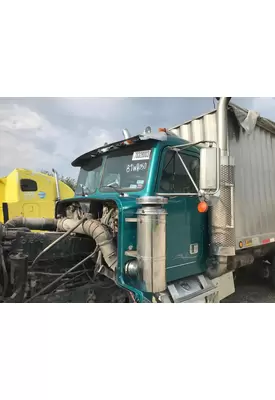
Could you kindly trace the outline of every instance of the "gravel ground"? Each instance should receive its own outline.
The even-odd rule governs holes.
[[[246,274],[238,278],[236,278],[235,285],[235,293],[222,301],[224,303],[275,303],[275,289],[272,289],[269,281],[261,279],[257,277]]]

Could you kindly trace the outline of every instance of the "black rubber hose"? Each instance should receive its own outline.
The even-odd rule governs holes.
[[[44,218],[31,218],[17,217],[10,220],[5,223],[5,227],[9,229],[12,229],[25,227],[30,229],[31,230],[41,230],[56,231],[57,225],[57,221],[56,219]]]

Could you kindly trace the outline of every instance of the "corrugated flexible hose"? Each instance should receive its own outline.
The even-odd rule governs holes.
[[[108,227],[104,225],[98,220],[88,219],[79,226],[75,228],[74,232],[81,234],[87,235],[93,238],[99,247],[101,251],[105,261],[109,268],[115,271],[117,266],[117,249],[113,239],[113,236]],[[73,227],[78,221],[72,219],[65,218],[57,220],[57,231],[67,231]]]
[[[30,218],[18,217],[6,222],[5,227],[11,229],[25,227],[34,230],[39,230],[58,231],[62,232],[73,231],[77,233],[87,235],[94,239],[101,251],[105,261],[109,268],[115,272],[117,265],[117,251],[115,243],[114,243],[112,234],[107,226],[103,225],[100,221],[92,219],[85,220],[79,226],[80,220],[78,220],[67,218],[57,219],[35,218]],[[39,254],[37,258],[41,257]]]

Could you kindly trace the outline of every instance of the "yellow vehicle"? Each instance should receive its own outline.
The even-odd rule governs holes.
[[[15,169],[7,176],[0,179],[0,222],[4,223],[8,220],[18,216],[31,217],[38,218],[36,217],[54,218],[55,206],[56,201],[68,198],[72,198],[74,194],[73,190],[63,182],[58,180],[58,173],[53,169],[54,177],[45,174],[23,169]]]

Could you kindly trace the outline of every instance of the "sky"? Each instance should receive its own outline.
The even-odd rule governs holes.
[[[127,128],[132,135],[142,132],[147,125],[156,130],[160,127],[169,128],[213,109],[213,98],[166,98],[120,98],[116,97],[104,98],[51,98],[0,98],[0,178],[6,175],[16,168],[23,168],[37,170],[55,168],[60,174],[76,178],[78,174],[78,169],[71,166],[71,162],[80,155],[107,142],[109,143],[123,138],[122,129]],[[264,117],[275,120],[275,98],[233,98],[232,101],[240,106],[257,111]]]

